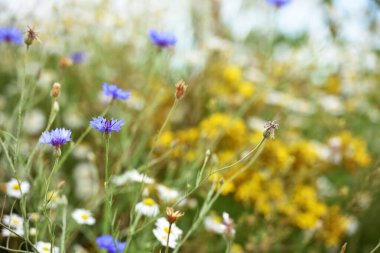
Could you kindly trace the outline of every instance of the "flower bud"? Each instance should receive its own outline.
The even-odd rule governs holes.
[[[60,68],[66,68],[74,64],[73,63],[73,62],[71,58],[67,57],[62,57],[59,62],[58,64]]]
[[[187,86],[183,80],[180,81],[175,85],[176,89],[175,96],[177,100],[179,100],[183,98],[185,94],[187,87]]]
[[[50,95],[51,93],[51,97],[56,98],[60,95],[61,86],[60,83],[56,82],[55,82],[52,87],[51,91]]]
[[[25,39],[24,40],[24,41],[27,46],[28,47],[33,44],[33,43],[35,40],[39,41],[38,33],[32,28],[28,26],[27,25],[27,30]]]

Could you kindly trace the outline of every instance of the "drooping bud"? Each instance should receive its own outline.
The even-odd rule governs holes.
[[[26,36],[24,40],[24,41],[28,48],[29,48],[29,46],[33,44],[33,42],[37,40],[38,42],[39,40],[38,33],[32,28],[29,26],[27,26]]]
[[[185,214],[179,211],[174,211],[174,209],[170,207],[167,207],[166,211],[167,217],[168,222],[171,224],[175,223],[176,221],[184,215]]]
[[[176,89],[175,96],[177,100],[181,100],[184,96],[187,88],[187,86],[183,80],[180,81],[175,85]]]
[[[52,87],[51,91],[50,95],[51,93],[51,97],[56,98],[60,95],[61,86],[60,83],[56,82],[55,82]]]

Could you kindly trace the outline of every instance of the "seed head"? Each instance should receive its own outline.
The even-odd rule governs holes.
[[[40,41],[39,39],[38,32],[35,31],[33,27],[32,29],[30,26],[27,26],[26,36],[24,40],[24,41],[27,46],[28,47],[33,44],[34,41]]]
[[[176,221],[184,215],[185,214],[179,211],[174,211],[174,209],[170,207],[167,207],[166,211],[167,217],[167,219],[171,225],[172,224],[176,222]]]
[[[175,96],[177,100],[181,100],[184,96],[187,88],[187,86],[183,80],[180,81],[175,85],[176,89]]]

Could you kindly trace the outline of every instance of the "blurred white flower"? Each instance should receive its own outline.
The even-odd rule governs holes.
[[[142,215],[149,217],[154,217],[158,215],[159,211],[159,207],[157,203],[151,198],[146,198],[141,202],[137,203],[135,208],[136,212]]]
[[[23,228],[23,218],[16,214],[13,214],[9,215],[4,215],[2,219],[2,223],[8,228],[3,228],[1,234],[5,237],[16,236],[16,234],[20,235],[21,237],[24,233]]]
[[[23,127],[24,131],[30,134],[35,134],[40,133],[45,125],[46,119],[45,115],[42,111],[38,109],[34,109],[27,113],[26,113]]]
[[[180,195],[180,193],[176,190],[166,187],[168,186],[160,185],[160,184],[156,186],[160,200],[166,203],[172,203],[176,202]]]
[[[6,184],[6,191],[8,196],[13,197],[19,199],[21,199],[22,195],[28,193],[30,189],[30,184],[26,181],[21,181],[19,185],[19,182],[14,178],[13,178],[8,182]]]
[[[204,223],[206,230],[219,234],[223,234],[225,230],[225,225],[224,227],[223,221],[221,217],[216,215],[210,215],[212,216],[207,216],[204,221]]]
[[[320,106],[327,112],[334,115],[340,115],[344,113],[344,106],[340,98],[336,96],[328,95],[329,96],[324,96],[319,99]]]
[[[96,166],[94,164],[90,163],[79,163],[74,169],[73,178],[75,182],[75,193],[78,198],[84,200],[88,199],[94,196],[98,193],[99,189],[97,170]]]
[[[92,215],[90,211],[83,209],[75,209],[73,213],[72,214],[73,219],[79,224],[84,224],[91,225],[95,224],[95,220],[96,221],[94,217],[92,217]]]
[[[138,171],[134,169],[132,170],[127,171],[123,174],[118,176],[114,176],[112,179],[112,181],[115,185],[120,186],[121,186],[128,182],[144,182],[144,184],[150,184],[154,183],[155,180],[152,178],[138,172]]]
[[[164,246],[166,246],[169,233],[169,228],[170,224],[166,218],[163,217],[158,219],[155,223],[156,227],[153,231],[154,236],[155,236],[160,243]],[[169,245],[167,245],[171,248],[175,248],[177,244],[177,241],[182,234],[184,232],[180,229],[173,223],[170,228]]]
[[[52,245],[50,243],[46,242],[38,241],[35,246],[38,252],[39,253],[59,253],[59,248],[57,247],[53,247],[52,249]]]

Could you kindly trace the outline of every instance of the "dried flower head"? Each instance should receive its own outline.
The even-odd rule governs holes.
[[[51,97],[56,98],[60,95],[61,87],[60,83],[56,82],[55,82],[52,87],[51,91],[50,95],[51,93]]]
[[[24,41],[27,46],[28,47],[33,44],[34,41],[40,41],[39,39],[38,32],[35,31],[33,27],[32,29],[30,26],[27,26],[26,36],[24,40]]]
[[[62,57],[59,62],[58,64],[60,68],[66,68],[71,66],[72,64],[73,66],[73,60],[71,58],[67,57]]]
[[[176,83],[178,84],[175,85],[176,89],[175,96],[177,100],[179,100],[183,98],[185,94],[187,87],[187,86],[183,80],[180,81]]]
[[[170,224],[174,223],[180,218],[185,215],[183,214],[185,213],[183,213],[179,211],[174,211],[174,209],[170,207],[167,207],[166,212],[167,216],[167,220],[168,220]]]
[[[279,123],[278,125],[277,121],[268,121],[264,126],[265,130],[263,134],[264,137],[267,138],[274,139],[275,135],[275,131],[279,128]]]

